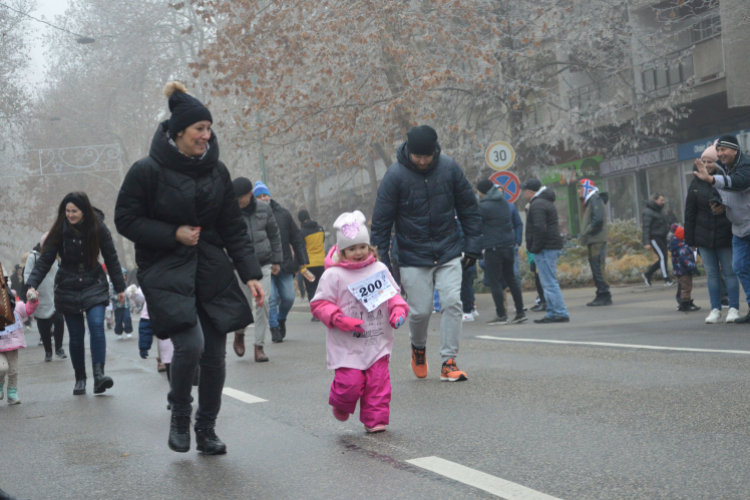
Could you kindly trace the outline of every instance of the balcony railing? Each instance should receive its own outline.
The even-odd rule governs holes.
[[[692,48],[688,48],[672,53],[665,57],[655,59],[643,64],[641,72],[641,81],[644,97],[648,98],[661,97],[668,95],[678,87],[686,82],[694,76],[694,69],[692,52]]]

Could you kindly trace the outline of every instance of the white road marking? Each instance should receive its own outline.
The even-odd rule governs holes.
[[[223,394],[249,404],[264,402],[268,400],[263,399],[241,391],[227,387],[224,387]]]
[[[464,466],[435,456],[407,460],[406,462],[468,485],[498,496],[507,500],[561,500],[559,499],[523,486]]]
[[[569,341],[557,340],[507,338],[491,336],[477,336],[476,338],[488,340],[494,340],[514,342],[539,343],[570,345],[577,345],[601,347],[609,347],[669,351],[689,352],[710,353],[750,355],[750,351],[736,350],[707,349],[680,347],[673,347],[646,345],[625,344],[596,342]]]

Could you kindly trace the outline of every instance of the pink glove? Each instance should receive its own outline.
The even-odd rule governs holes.
[[[334,326],[344,332],[349,333],[356,333],[361,334],[365,333],[361,326],[364,322],[363,320],[353,318],[340,314],[334,318],[333,322]]]
[[[389,320],[391,326],[395,329],[397,329],[402,326],[406,318],[406,311],[402,306],[397,306],[392,309]]]

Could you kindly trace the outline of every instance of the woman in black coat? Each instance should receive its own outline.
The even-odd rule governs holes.
[[[685,210],[685,242],[692,248],[698,248],[706,270],[711,307],[711,312],[706,319],[706,323],[718,323],[721,317],[721,297],[719,271],[723,274],[727,290],[730,308],[725,322],[732,323],[739,317],[739,282],[732,265],[733,256],[732,243],[732,226],[720,204],[720,196],[712,185],[695,177],[689,186]],[[705,150],[700,160],[706,167],[708,172],[712,174],[719,168],[716,162],[718,158],[715,148],[711,146]],[[717,204],[716,214],[711,204]]]
[[[74,368],[76,381],[73,395],[85,395],[86,378],[84,343],[85,330],[84,315],[89,328],[91,353],[94,377],[94,394],[100,394],[114,385],[112,379],[104,374],[106,343],[104,328],[105,309],[109,303],[109,287],[104,270],[97,259],[101,252],[120,303],[125,301],[125,283],[121,272],[121,268],[110,232],[104,223],[104,216],[102,212],[92,207],[86,193],[75,192],[67,195],[60,204],[57,218],[42,246],[41,253],[27,282],[27,297],[37,297],[36,289],[47,275],[58,255],[61,259],[55,279],[55,290],[54,294],[55,310],[63,314],[68,328],[70,357]]]
[[[116,203],[115,220],[118,232],[135,243],[139,282],[145,296],[154,334],[161,339],[170,338],[174,344],[169,397],[172,413],[168,445],[173,451],[186,452],[190,449],[191,396],[192,382],[200,365],[199,406],[195,421],[197,449],[205,454],[223,454],[227,448],[215,433],[216,419],[220,408],[225,376],[226,336],[228,332],[243,329],[253,321],[251,310],[235,276],[234,269],[253,292],[259,307],[263,306],[264,292],[258,280],[262,278],[262,271],[254,253],[227,168],[219,160],[219,144],[211,130],[212,118],[209,110],[187,92],[182,84],[170,82],[165,89],[172,117],[157,127],[148,156],[133,164],[124,181]]]

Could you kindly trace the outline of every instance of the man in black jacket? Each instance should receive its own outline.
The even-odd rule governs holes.
[[[651,286],[651,280],[652,276],[657,269],[661,269],[666,286],[675,284],[669,279],[668,270],[668,262],[670,254],[667,247],[667,237],[669,233],[670,225],[666,216],[663,212],[663,208],[665,203],[665,197],[660,193],[655,193],[652,197],[642,215],[642,232],[644,248],[654,251],[659,259],[643,273],[642,276],[647,285]]]
[[[526,225],[526,244],[527,250],[534,255],[535,262],[544,292],[547,306],[545,318],[533,321],[537,323],[548,323],[569,322],[569,316],[556,275],[557,263],[563,247],[563,239],[558,226],[558,215],[554,202],[556,197],[553,191],[547,189],[538,179],[532,178],[520,185],[524,195],[530,202]]]
[[[286,320],[295,300],[294,276],[298,271],[309,263],[303,237],[290,212],[276,201],[271,198],[270,192],[265,185],[259,186],[257,182],[254,194],[257,199],[270,203],[275,218],[280,231],[283,260],[280,271],[272,274],[271,281],[270,312],[269,323],[273,337],[284,339],[286,335]]]
[[[491,290],[496,309],[496,317],[486,324],[491,325],[499,325],[509,323],[503,300],[503,281],[510,289],[516,310],[516,314],[511,323],[521,323],[528,320],[523,310],[523,301],[520,286],[514,271],[515,236],[510,205],[505,199],[503,192],[488,179],[484,179],[477,184],[480,211],[482,219],[482,247],[484,251],[485,271]]]
[[[283,259],[279,229],[270,205],[264,201],[256,199],[253,193],[253,183],[245,177],[238,177],[233,180],[233,185],[241,212],[247,226],[248,233],[263,274],[261,285],[264,290],[269,290],[271,286],[271,276],[278,273]],[[265,341],[265,335],[269,321],[269,301],[265,301],[262,306],[255,308],[255,330],[254,357],[256,362],[267,362],[268,358],[264,351]],[[245,347],[244,342],[245,328],[235,331],[234,350],[240,358],[245,355]],[[254,302],[252,294],[249,288],[241,283],[241,287],[249,304]],[[278,332],[272,331],[272,342],[277,343],[282,341]]]
[[[442,301],[441,335],[442,381],[467,381],[466,374],[458,369],[455,362],[462,326],[462,306],[460,295],[463,268],[471,267],[481,255],[481,219],[475,194],[459,165],[451,157],[441,154],[436,131],[428,126],[417,126],[408,131],[406,142],[398,149],[397,161],[389,168],[380,184],[373,213],[371,243],[377,247],[381,260],[390,267],[389,254],[392,228],[395,224],[401,278],[410,309],[409,321],[412,350],[412,368],[417,378],[426,378],[428,370],[425,355],[428,325],[433,308],[433,295],[436,288]],[[455,214],[461,222],[465,238],[462,246]]]

